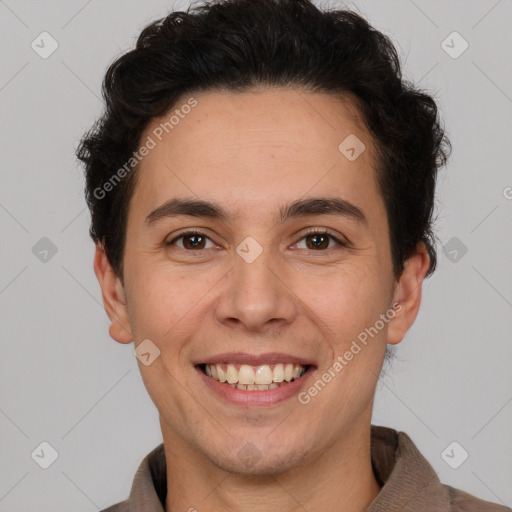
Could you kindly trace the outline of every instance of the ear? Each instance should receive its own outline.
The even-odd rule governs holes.
[[[133,341],[130,324],[129,324],[124,287],[120,279],[115,273],[108,259],[103,246],[101,243],[97,243],[94,260],[94,270],[102,291],[103,303],[107,314],[111,322],[109,329],[109,333],[112,338],[120,343],[129,343]]]
[[[404,269],[395,287],[393,299],[393,304],[396,304],[395,310],[396,314],[390,321],[388,325],[388,333],[387,342],[392,345],[400,343],[416,318],[420,307],[422,291],[422,283],[428,270],[430,259],[425,244],[421,241],[417,247],[416,251],[411,257],[407,259],[404,265]]]

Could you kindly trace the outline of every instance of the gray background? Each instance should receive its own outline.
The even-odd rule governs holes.
[[[56,1],[0,0],[0,67],[1,155],[0,224],[2,232],[0,295],[2,356],[0,360],[0,511],[94,511],[126,498],[140,460],[161,441],[157,412],[142,383],[132,345],[124,346],[110,339],[99,287],[92,269],[93,245],[88,237],[89,217],[83,197],[83,179],[73,154],[79,138],[101,112],[100,85],[108,63],[132,46],[144,25],[172,10],[172,2],[123,0]],[[460,244],[456,258],[439,252],[439,266],[434,276],[425,281],[423,301],[417,320],[398,349],[396,359],[379,385],[373,422],[407,432],[438,473],[443,482],[489,500],[512,506],[512,378],[510,369],[512,356],[512,244],[511,229],[512,203],[511,146],[512,76],[510,64],[512,1],[375,1],[349,3],[396,42],[405,65],[405,75],[436,95],[455,150],[439,181],[437,233],[443,244]],[[30,46],[42,31],[48,31],[60,46],[49,58],[43,60]],[[455,60],[446,53],[440,43],[455,30],[469,43],[469,48]],[[49,442],[60,455],[45,471],[30,456],[43,440]],[[470,454],[458,469],[452,469],[440,454],[454,440]],[[42,237],[48,237],[58,250],[44,262],[31,250]],[[188,1],[174,3],[176,9],[186,9]],[[451,460],[461,456],[457,447]]]

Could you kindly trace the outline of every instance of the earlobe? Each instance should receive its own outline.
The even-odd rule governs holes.
[[[129,322],[126,304],[126,298],[124,288],[120,278],[115,273],[108,259],[103,246],[101,243],[97,243],[94,260],[94,270],[102,291],[103,304],[111,323],[109,329],[109,333],[112,338],[120,343],[130,343],[133,339]]]
[[[404,265],[404,269],[395,288],[392,304],[398,303],[400,306],[395,307],[396,315],[389,323],[387,341],[390,344],[397,344],[402,341],[406,333],[412,325],[417,316],[421,302],[422,290],[422,284],[429,267],[430,260],[424,243],[420,242],[415,253],[411,257],[407,259]]]

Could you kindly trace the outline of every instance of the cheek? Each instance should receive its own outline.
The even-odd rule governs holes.
[[[208,273],[200,273],[187,271],[181,272],[171,271],[167,268],[162,268],[158,265],[153,265],[150,272],[135,272],[130,275],[136,276],[132,281],[132,286],[130,315],[134,332],[139,339],[148,338],[161,345],[166,344],[178,348],[176,341],[187,337],[191,330],[199,324],[213,287],[218,280]],[[138,268],[145,268],[142,262]]]
[[[377,272],[367,265],[356,264],[331,272],[329,276],[306,279],[301,286],[300,296],[306,298],[305,302],[321,321],[328,326],[332,335],[336,336],[336,343],[346,343],[346,337],[356,335],[367,326],[372,324],[386,308],[385,303],[386,290],[382,289],[382,284]]]

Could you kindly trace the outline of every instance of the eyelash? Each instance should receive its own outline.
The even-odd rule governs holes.
[[[343,247],[348,247],[348,243],[343,242],[333,235],[328,231],[324,229],[318,229],[314,228],[309,230],[301,237],[300,241],[307,237],[307,236],[318,235],[328,236],[331,239],[335,241],[338,246]],[[181,234],[165,244],[166,246],[170,246],[174,245],[177,240],[191,236],[200,236],[211,240],[210,237],[199,231],[194,230],[190,230]],[[317,251],[311,250],[314,252],[327,252],[335,248],[331,247],[332,248]],[[190,252],[201,252],[201,250],[196,251],[187,249],[179,248],[185,251]]]

